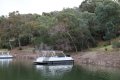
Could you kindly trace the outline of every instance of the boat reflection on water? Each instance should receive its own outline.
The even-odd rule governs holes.
[[[10,62],[12,62],[12,59],[0,59],[0,66],[9,66]]]
[[[36,65],[36,69],[44,76],[52,77],[57,76],[61,76],[66,73],[71,71],[73,66],[74,65]]]

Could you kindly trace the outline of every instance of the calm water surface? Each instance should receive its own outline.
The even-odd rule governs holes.
[[[71,65],[67,65],[51,66],[47,66],[33,65],[31,62],[27,61],[28,62],[24,61],[10,60],[0,60],[0,80],[120,80],[120,71],[119,69],[111,68],[98,67],[85,65],[80,66],[74,65],[75,66]]]

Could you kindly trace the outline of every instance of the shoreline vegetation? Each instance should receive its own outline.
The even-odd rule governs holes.
[[[85,50],[90,48],[97,47],[100,41],[104,41],[108,42],[104,45],[108,45],[110,44],[112,39],[118,38],[120,35],[120,6],[119,1],[115,0],[85,0],[78,6],[80,7],[71,8],[67,8],[60,11],[56,11],[50,12],[49,13],[43,12],[42,15],[38,14],[22,14],[18,11],[9,12],[8,16],[0,16],[0,48],[4,48],[11,49],[18,47],[31,45],[38,49],[42,48],[43,49],[63,50],[64,51],[78,52],[82,50]],[[114,42],[114,45],[119,47],[120,45],[119,39]]]

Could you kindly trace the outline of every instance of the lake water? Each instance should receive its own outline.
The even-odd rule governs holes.
[[[101,67],[85,65],[80,66],[76,65],[72,66],[74,65],[67,65],[51,66],[47,66],[33,65],[31,62],[27,61],[10,60],[0,60],[0,80],[120,80],[120,69],[110,68]]]

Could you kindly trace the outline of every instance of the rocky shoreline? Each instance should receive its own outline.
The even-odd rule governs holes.
[[[26,60],[30,59],[34,59],[38,57],[38,54],[32,51],[26,51],[14,49],[15,50],[11,50],[10,52],[13,56],[14,58],[19,59],[25,59],[23,60],[27,59]]]
[[[108,52],[99,52],[96,51],[92,52],[80,52],[79,54],[73,55],[72,56],[74,59],[76,64],[86,64],[95,65],[102,66],[111,67],[115,67],[120,68],[120,51]]]

